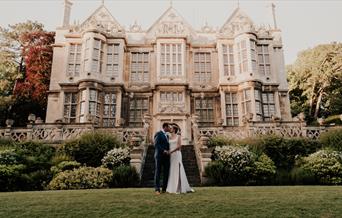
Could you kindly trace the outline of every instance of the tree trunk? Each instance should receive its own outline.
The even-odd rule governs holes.
[[[323,90],[322,89],[319,93],[319,97],[318,95],[315,111],[314,115],[315,121],[318,117],[318,113],[319,113],[320,106],[322,99],[323,94]]]

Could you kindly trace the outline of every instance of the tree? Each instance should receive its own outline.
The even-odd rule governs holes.
[[[338,103],[338,102],[342,95],[341,89],[342,81],[342,43],[334,43],[330,44],[320,45],[314,48],[303,51],[299,54],[297,59],[293,65],[287,66],[291,103],[292,109],[297,113],[301,109],[307,113],[309,119],[316,119],[320,116],[325,116],[338,113],[342,113],[342,108],[336,108],[336,105],[332,105],[333,101],[341,106],[342,102]]]
[[[43,25],[37,22],[27,21],[27,22],[10,25],[6,28],[0,27],[0,115],[0,125],[3,125],[6,118],[15,118],[15,125],[25,125],[28,114],[34,112],[39,116],[45,117],[46,99],[46,93],[48,86],[50,74],[52,55],[52,50],[51,45],[54,40],[54,33],[48,33],[43,30]]]

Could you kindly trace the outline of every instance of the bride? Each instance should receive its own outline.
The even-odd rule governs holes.
[[[181,193],[194,192],[194,191],[190,186],[188,182],[182,161],[182,155],[180,150],[181,148],[181,142],[180,129],[178,125],[176,124],[171,124],[171,126],[170,133],[171,133],[169,141],[170,145],[170,152],[169,150],[170,158],[170,167],[169,174],[168,183],[166,191],[169,193]]]

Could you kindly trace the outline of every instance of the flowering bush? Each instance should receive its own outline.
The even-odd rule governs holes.
[[[49,183],[48,188],[54,190],[82,189],[86,189],[105,188],[109,187],[109,185],[112,179],[112,171],[108,169],[100,167],[96,168],[90,167],[82,167],[72,170],[68,170],[60,173]]]
[[[102,161],[102,165],[110,169],[112,169],[121,165],[125,165],[129,164],[130,158],[130,150],[127,148],[115,148],[111,150],[103,157]]]
[[[19,155],[15,152],[15,149],[7,149],[5,150],[0,150],[0,164],[9,165],[17,164],[19,159]]]
[[[253,154],[246,148],[242,147],[226,146],[216,147],[214,151],[214,157],[215,161],[208,165],[206,169],[206,173],[209,178],[213,180],[212,182],[219,185],[241,185],[246,184],[250,175],[251,167],[253,159]]]
[[[320,150],[310,155],[303,160],[302,169],[306,170],[315,175],[316,179],[322,184],[342,184],[342,152],[329,150]]]
[[[229,169],[233,171],[237,171],[251,164],[252,158],[252,154],[248,149],[244,147],[230,146],[223,146],[221,147],[216,147],[214,151],[214,159],[216,159],[222,161],[225,165]]]

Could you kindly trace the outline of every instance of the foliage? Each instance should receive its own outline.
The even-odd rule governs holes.
[[[88,166],[98,167],[102,164],[101,161],[105,154],[112,149],[115,148],[123,147],[123,145],[116,136],[105,132],[97,131],[92,132],[87,132],[80,136],[80,138],[72,140],[63,144],[62,149],[64,152],[74,158],[78,162],[82,164],[86,164]]]
[[[324,124],[329,125],[342,125],[342,120],[340,119],[340,115],[334,115],[330,116],[325,119],[324,120]],[[342,108],[342,105],[341,106]]]
[[[108,169],[99,167],[100,168],[86,167],[82,167],[72,170],[68,170],[60,173],[49,183],[48,188],[51,189],[56,190],[79,189],[88,189],[101,188],[105,188],[109,187],[109,185],[112,179],[112,171]]]
[[[290,97],[292,109],[294,109],[295,113],[306,112],[306,116],[309,121],[315,120],[320,116],[326,116],[342,113],[342,100],[340,97],[342,94],[342,43],[334,43],[330,44],[319,45],[313,48],[301,52],[298,56],[298,58],[294,64],[287,67],[290,92]]]
[[[16,145],[15,141],[11,140],[12,139],[0,138],[0,149],[4,149],[3,148],[5,149],[12,148]]]
[[[129,148],[115,148],[111,150],[102,158],[102,160],[101,161],[103,166],[108,167],[106,168],[112,169],[121,165],[128,165],[130,160],[130,155],[129,157],[130,152]]]
[[[20,156],[21,160],[21,163],[27,166],[27,170],[31,171],[42,170],[46,169],[46,170],[50,169],[51,165],[51,159],[54,154],[55,150],[54,148],[48,145],[38,142],[32,141],[28,141],[26,142],[22,142],[17,145],[16,149],[16,153]]]
[[[322,184],[342,184],[342,152],[335,151],[329,150],[321,150],[312,154],[305,158],[304,157],[304,162],[302,166],[301,166],[303,170],[309,171],[310,173],[314,174],[318,181]]]
[[[111,184],[111,187],[136,187],[138,186],[140,181],[139,176],[134,167],[130,166],[123,165],[116,167],[113,170],[113,176]]]
[[[251,174],[249,184],[256,184],[260,185],[269,184],[271,181],[276,172],[276,167],[273,161],[265,154],[261,154],[261,155],[257,157],[255,161],[252,164],[250,171]]]
[[[282,168],[290,171],[293,167],[297,158],[305,156],[318,150],[321,146],[318,142],[313,140],[301,138],[283,138],[278,136],[272,135],[268,135],[270,136],[265,136],[260,139],[259,143],[264,149],[265,154],[271,158],[274,162],[277,168]]]
[[[324,147],[329,147],[334,149],[338,151],[342,151],[342,129],[334,129],[330,130],[321,134],[319,138],[320,142],[322,143]]]
[[[224,136],[220,135],[218,136],[210,137],[208,142],[208,146],[209,148],[212,147],[221,146],[230,145],[232,141],[228,138]]]
[[[57,150],[57,151],[54,156],[53,156],[51,161],[52,165],[57,165],[62,162],[68,161],[72,161],[73,160],[71,156],[61,151]]]
[[[27,53],[23,52],[34,44],[28,40],[30,34],[37,33],[45,33],[43,29],[43,25],[37,22],[27,21],[26,22],[9,25],[8,28],[4,28],[0,27],[0,116],[0,125],[4,125],[6,118],[12,118],[15,120],[14,125],[26,125],[25,122],[29,113],[35,111],[36,115],[44,118],[46,105],[40,105],[38,108],[36,104],[30,97],[25,99],[19,99],[13,96],[13,91],[17,88],[16,85],[20,84],[20,81],[26,81],[26,64],[29,62],[24,60]],[[45,63],[38,62],[34,65],[38,68]],[[45,56],[41,53],[33,53],[28,56],[39,55]],[[34,82],[38,80],[30,79],[30,82]],[[32,70],[30,75],[33,75]],[[38,93],[38,90],[34,91]]]
[[[207,176],[212,179],[215,184],[222,185],[242,185],[246,183],[250,174],[251,166],[253,159],[253,154],[244,147],[226,146],[216,147],[214,151],[214,157],[215,161],[207,166],[205,170]]]
[[[81,167],[81,164],[75,161],[62,161],[64,162],[60,162],[58,165],[54,166],[51,167],[51,171],[53,175],[55,175],[59,173],[67,170],[71,170]]]
[[[19,160],[19,156],[15,151],[15,149],[7,149],[5,150],[0,150],[0,165],[11,165],[18,164]]]
[[[22,177],[22,173],[25,169],[25,166],[21,164],[17,165],[7,165],[1,164],[0,167],[0,191],[12,191],[19,190],[20,187],[17,185],[21,183]]]

